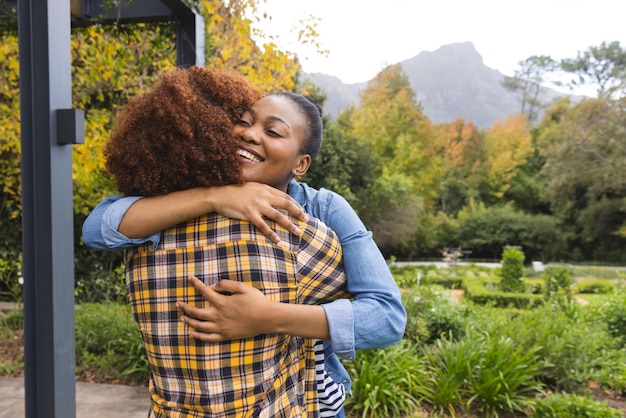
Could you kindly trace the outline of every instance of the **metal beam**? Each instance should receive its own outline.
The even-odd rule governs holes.
[[[102,6],[100,0],[73,0],[70,11],[70,0],[4,0],[9,9],[0,9],[0,17],[13,27],[16,7],[19,49],[22,174],[23,271],[24,281],[25,379],[25,404],[26,418],[72,418],[76,416],[74,302],[74,265],[72,165],[72,143],[83,143],[83,112],[71,109],[71,73],[70,30],[72,25],[83,26],[104,22],[127,23],[173,20],[177,22],[177,65],[204,65],[204,21],[198,13],[180,0],[144,0],[122,5],[114,15],[98,19],[85,16]]]
[[[204,68],[205,62],[205,33],[204,18],[193,10],[193,13],[179,17],[177,24],[176,40],[177,62],[177,66],[182,67],[197,65]]]
[[[204,21],[201,15],[182,0],[152,0],[132,1],[128,0],[120,1],[116,6],[110,6],[111,2],[106,2],[102,0],[82,0],[82,7],[75,7],[76,12],[80,9],[82,14],[77,17],[75,13],[72,18],[72,25],[76,27],[88,26],[95,23],[104,24],[134,24],[144,22],[157,22],[176,21],[176,37],[177,65],[184,67],[192,65],[204,66],[205,44]]]
[[[70,418],[76,416],[75,391],[74,274],[73,241],[72,146],[60,145],[57,136],[57,110],[71,108],[70,8],[68,0],[19,0],[18,5],[18,39],[19,45],[22,178],[23,257],[24,293],[25,365],[25,409],[27,418]]]
[[[82,6],[81,8],[82,16],[72,18],[72,26],[88,26],[95,23],[108,24],[116,23],[120,24],[167,21],[172,21],[182,17],[193,15],[193,10],[183,0],[124,0],[114,3],[110,1],[102,0],[82,0]]]

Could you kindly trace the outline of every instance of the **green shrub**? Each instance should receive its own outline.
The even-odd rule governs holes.
[[[504,308],[511,308],[511,307],[528,309],[540,305],[544,303],[544,297],[541,295],[526,293],[513,293],[500,291],[499,283],[492,279],[474,278],[464,280],[465,298],[478,305],[486,305]]]
[[[480,326],[475,325],[475,332],[493,335],[501,335],[512,339],[516,345],[532,351],[539,346],[538,357],[541,372],[540,379],[548,386],[562,390],[571,390],[584,387],[589,379],[602,377],[601,371],[609,365],[614,364],[613,355],[618,348],[618,342],[612,338],[605,327],[577,304],[573,302],[564,309],[560,304],[552,304],[525,311],[517,311],[516,316],[502,318],[486,317],[481,319]]]
[[[76,311],[76,360],[78,373],[96,373],[100,375],[136,383],[148,381],[150,374],[149,365],[139,330],[128,305],[108,304],[82,304]]]
[[[497,416],[498,411],[524,411],[529,409],[532,397],[541,389],[542,385],[538,380],[539,370],[536,360],[536,350],[527,350],[522,347],[515,347],[512,340],[505,338],[486,338],[469,338],[461,341],[439,340],[431,347],[424,348],[424,362],[426,369],[426,376],[417,383],[420,398],[431,405],[435,411],[453,415],[461,408],[466,408],[481,412],[481,416]]]
[[[621,418],[624,416],[623,411],[610,407],[605,403],[598,402],[584,397],[565,393],[556,393],[548,397],[537,400],[535,404],[535,417],[540,418]]]
[[[508,207],[494,207],[486,209],[458,213],[458,227],[454,232],[452,240],[465,248],[473,250],[472,257],[478,258],[499,259],[502,253],[502,248],[513,243],[523,247],[527,258],[533,260],[553,260],[561,258],[564,254],[565,242],[564,235],[558,225],[558,220],[555,216],[525,214]]]
[[[465,335],[468,307],[455,302],[448,291],[444,290],[437,286],[422,286],[403,293],[402,298],[403,304],[407,312],[407,324],[405,330],[405,337],[412,342],[418,344],[430,344],[442,337],[453,339],[461,338]]]
[[[76,275],[77,279],[74,288],[74,298],[77,303],[114,303],[123,304],[128,302],[126,295],[126,284],[124,281],[124,264],[118,264],[113,268],[113,261],[109,264],[103,264],[100,259],[105,259],[105,256],[101,256],[96,260],[94,257],[94,263],[89,266],[90,270],[85,272],[79,276],[78,271]],[[116,252],[112,252],[111,260],[115,260],[119,257]]]
[[[480,353],[479,343],[474,340],[453,341],[446,339],[441,339],[436,341],[434,345],[423,349],[425,374],[417,383],[417,392],[421,401],[428,403],[432,408],[434,412],[440,412],[455,416],[457,411],[463,407],[465,402],[463,391],[471,364],[475,363],[477,357]]]
[[[471,372],[469,373],[467,390],[469,398],[467,405],[475,405],[477,410],[485,416],[497,416],[498,411],[521,412],[527,410],[529,406],[529,399],[542,389],[542,385],[538,380],[540,369],[537,360],[538,347],[529,350],[524,347],[516,346],[510,338],[487,336],[482,342],[480,353],[475,359],[475,364],[469,365]]]
[[[607,296],[606,300],[597,309],[597,313],[601,321],[606,323],[609,333],[615,338],[619,339],[624,344],[626,344],[626,290],[620,289]]]
[[[4,354],[0,360],[0,376],[18,376],[23,373],[24,367],[24,355],[22,350],[18,355],[16,351],[19,347],[23,347],[24,337],[22,332],[24,317],[22,309],[17,309],[4,313],[0,313],[0,338],[3,342],[2,347]],[[9,358],[6,354],[8,353],[15,354]]]
[[[408,344],[399,343],[386,349],[357,351],[356,359],[345,363],[347,368],[353,380],[352,385],[352,396],[346,398],[345,406],[350,416],[373,417],[405,417],[407,413],[414,411],[419,406],[416,390],[416,382],[422,379],[422,368],[414,347]]]
[[[554,299],[561,302],[565,301],[566,302],[570,301],[573,289],[573,271],[572,267],[566,266],[557,266],[551,265],[546,268],[544,275],[546,282],[546,295],[547,299]]]
[[[420,285],[424,276],[429,269],[416,266],[405,266],[399,267],[394,263],[390,263],[390,270],[397,284],[401,288],[412,288]]]
[[[597,278],[591,278],[589,279],[578,279],[576,285],[578,293],[585,294],[608,294],[613,292],[616,288],[616,284],[613,280]]]
[[[0,258],[0,300],[11,302],[21,302],[22,298],[23,280],[21,272],[21,254],[7,254],[8,259]]]
[[[541,295],[545,294],[545,279],[541,278],[524,278],[523,281],[525,287],[529,293],[534,294]]]
[[[502,278],[501,287],[504,292],[522,292],[524,289],[524,284],[522,280],[524,272],[524,263],[525,257],[523,252],[517,248],[508,246],[504,248],[502,255]]]
[[[23,309],[15,309],[6,313],[0,314],[0,324],[3,329],[7,329],[13,331],[23,329],[24,321],[24,313]]]

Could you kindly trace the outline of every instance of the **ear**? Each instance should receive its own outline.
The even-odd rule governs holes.
[[[292,169],[292,173],[294,177],[300,177],[304,175],[308,170],[311,164],[312,160],[311,156],[308,154],[301,154],[296,164]]]

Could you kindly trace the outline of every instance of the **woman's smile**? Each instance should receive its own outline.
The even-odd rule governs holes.
[[[257,154],[252,151],[241,148],[239,148],[237,152],[240,161],[244,162],[258,163],[262,162],[264,159]]]

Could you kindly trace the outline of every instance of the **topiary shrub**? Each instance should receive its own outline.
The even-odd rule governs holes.
[[[504,292],[522,292],[524,289],[524,284],[522,280],[524,273],[524,266],[525,254],[517,247],[506,246],[502,255],[502,276],[501,287]]]

